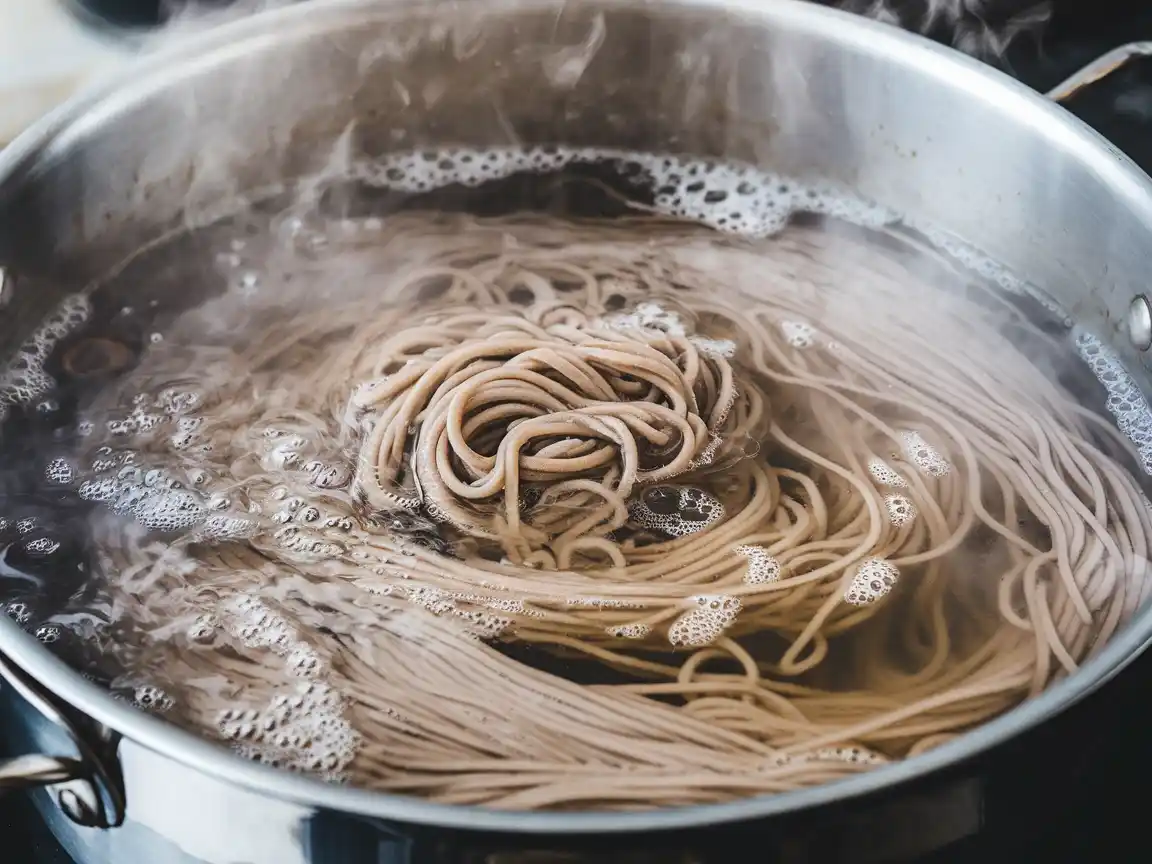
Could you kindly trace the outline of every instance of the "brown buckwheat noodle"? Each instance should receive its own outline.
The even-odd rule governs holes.
[[[120,519],[101,520],[99,537],[128,664],[167,692],[176,722],[231,741],[246,756],[379,790],[502,808],[640,808],[715,802],[831,781],[938,745],[1013,707],[1071,671],[1116,631],[1148,592],[1143,554],[1152,536],[1149,506],[1125,466],[1129,446],[1022,348],[1049,339],[1003,299],[933,270],[845,235],[795,227],[767,242],[738,241],[656,218],[590,223],[402,214],[381,224],[349,223],[325,250],[268,253],[258,293],[216,301],[166,334],[115,398],[126,411],[166,402],[165,418],[133,427],[134,463],[113,477],[182,477],[216,519],[171,545]]]

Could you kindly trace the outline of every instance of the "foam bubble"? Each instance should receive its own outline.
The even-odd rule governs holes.
[[[909,485],[902,476],[881,459],[873,457],[867,464],[868,471],[875,481],[879,484],[896,488],[905,488]]]
[[[771,768],[815,762],[840,762],[861,765],[877,765],[887,763],[887,759],[879,754],[859,746],[840,746],[836,747],[819,748],[813,751],[792,755],[783,754],[773,757],[764,767]]]
[[[932,477],[941,477],[951,473],[952,467],[949,462],[936,450],[929,444],[919,432],[912,430],[901,432],[901,448],[905,459],[913,464],[923,473]]]
[[[1145,472],[1152,474],[1152,409],[1136,382],[1123,366],[1116,354],[1093,334],[1078,330],[1075,340],[1077,352],[1106,390],[1107,396],[1106,407],[1114,418],[1119,429],[1135,446]]]
[[[703,531],[718,523],[725,515],[723,505],[718,499],[701,489],[695,487],[655,486],[643,491],[639,498],[630,503],[629,509],[630,519],[637,527],[657,531],[672,537],[682,537]]]
[[[187,632],[188,638],[194,642],[205,643],[212,641],[217,633],[220,625],[219,619],[215,614],[207,613],[200,616],[189,628]]]
[[[404,597],[411,603],[437,616],[445,616],[456,619],[463,623],[464,632],[471,637],[482,640],[492,640],[504,635],[515,623],[508,617],[494,614],[492,610],[523,614],[527,613],[522,602],[509,598],[493,598],[459,592],[454,593],[427,586],[412,585],[403,587],[393,586],[390,595]],[[461,608],[459,601],[485,607],[480,609]]]
[[[62,458],[55,458],[46,467],[44,475],[47,481],[55,485],[69,485],[75,480],[75,471],[69,460]]]
[[[858,606],[865,606],[875,602],[889,594],[899,579],[899,571],[895,565],[883,559],[877,558],[868,558],[860,563],[844,595],[844,600],[850,604]]]
[[[630,313],[622,313],[609,317],[605,323],[613,329],[624,330],[654,331],[671,336],[685,338],[688,334],[688,328],[678,313],[667,309],[655,302],[641,302]]]
[[[772,556],[763,547],[751,545],[740,545],[733,550],[748,559],[748,566],[742,581],[747,584],[764,584],[778,581],[781,575],[781,566],[778,560]]]
[[[709,437],[709,442],[694,459],[690,461],[690,470],[708,466],[713,463],[717,454],[723,445],[723,440],[720,435],[713,432]],[[721,421],[714,425],[720,425]]]
[[[724,232],[763,238],[781,231],[794,213],[805,212],[838,217],[865,227],[882,227],[898,221],[895,212],[824,182],[802,182],[746,165],[688,158],[667,154],[638,153],[611,149],[534,148],[450,149],[428,152],[391,154],[376,162],[359,164],[353,169],[364,182],[404,192],[421,192],[456,184],[472,187],[520,173],[546,173],[581,164],[618,165],[627,176],[656,190],[654,208],[664,215],[688,218]]]
[[[645,638],[650,634],[651,630],[650,625],[636,623],[638,624],[632,624],[612,626],[606,628],[606,632],[615,638],[636,640]]]
[[[153,685],[142,685],[135,688],[133,693],[132,704],[139,709],[154,713],[167,713],[174,705],[174,700],[163,690]]]
[[[585,597],[571,597],[563,599],[564,604],[572,608],[615,609],[641,609],[642,605],[632,601],[608,597],[583,596]]]
[[[668,628],[668,640],[674,646],[698,647],[710,644],[722,635],[724,631],[734,623],[743,604],[737,597],[719,594],[697,595],[689,599],[694,607],[682,615]]]
[[[91,305],[86,296],[77,294],[66,297],[21,346],[0,372],[0,422],[4,419],[12,406],[28,404],[40,399],[56,386],[56,382],[45,370],[45,364],[59,343],[87,321],[91,313]]]
[[[716,339],[698,336],[693,336],[690,340],[693,345],[704,354],[717,358],[729,359],[735,356],[737,348],[736,343],[729,339]]]
[[[218,715],[217,726],[222,737],[234,743],[234,751],[242,757],[271,766],[299,772],[318,774],[331,781],[339,781],[361,746],[362,740],[345,718],[343,698],[325,682],[307,681],[290,690],[279,692],[264,709],[229,709]]]
[[[61,548],[61,543],[49,537],[39,537],[24,544],[23,548],[26,553],[34,557],[44,557],[53,554]]]
[[[914,504],[910,499],[902,495],[894,494],[886,497],[884,501],[890,523],[896,527],[900,527],[912,523],[917,515],[917,510]]]
[[[841,747],[821,748],[810,754],[804,754],[803,761],[828,761],[845,762],[853,764],[870,765],[882,764],[889,761],[882,756],[865,748],[848,746],[850,747]]]
[[[783,321],[780,326],[787,343],[795,348],[802,349],[811,347],[815,342],[816,329],[806,322],[794,321]]]

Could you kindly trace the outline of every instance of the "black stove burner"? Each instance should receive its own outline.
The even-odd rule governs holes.
[[[988,860],[1043,861],[1047,864],[1078,864],[1092,857],[1122,863],[1146,860],[1143,798],[1138,791],[1152,771],[1152,741],[1146,732],[1144,688],[1152,676],[1152,652],[1093,695],[1019,744],[1004,748],[1004,764],[1013,768],[998,773],[993,759],[983,799],[983,823],[980,831],[921,861],[925,864],[981,864]],[[1053,17],[1040,40],[1025,37],[1017,41],[996,65],[1042,93],[1117,45],[1152,37],[1152,8],[1118,0],[1099,0],[1092,4],[1055,1]],[[1137,61],[1074,97],[1066,106],[1152,173],[1152,61]],[[0,858],[13,864],[69,864],[69,858],[54,841],[26,798],[0,798]],[[63,0],[93,20],[121,27],[149,26],[158,21],[169,0]],[[735,836],[731,847],[710,847],[706,860],[771,862],[825,860],[820,856],[799,858],[758,848],[754,858]],[[466,856],[459,861],[445,859],[441,864],[461,864],[474,858]],[[828,848],[831,856],[839,859],[845,850]],[[323,854],[315,855],[316,864],[323,864]],[[197,0],[224,4],[232,0]]]

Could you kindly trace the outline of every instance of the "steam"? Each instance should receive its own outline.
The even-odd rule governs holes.
[[[988,60],[1000,58],[1017,39],[1023,36],[1038,37],[1052,17],[1052,0],[814,0],[859,15],[929,37],[970,55]],[[148,41],[150,46],[163,45],[181,37],[216,25],[262,12],[295,4],[298,0],[166,0],[163,6],[164,25]],[[310,2],[333,2],[333,0],[310,0]]]
[[[838,8],[933,38],[968,54],[985,59],[999,59],[1017,38],[1025,35],[1038,36],[1051,18],[1053,4],[1047,0],[925,0],[833,0]]]
[[[295,5],[298,0],[161,0],[161,18],[164,24],[148,39],[148,47],[159,47],[209,28],[264,12]]]

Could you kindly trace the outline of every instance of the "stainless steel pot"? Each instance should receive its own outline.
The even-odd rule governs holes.
[[[1042,288],[1113,346],[1139,375],[1151,336],[1144,293],[1152,226],[1152,182],[1126,158],[1058,106],[981,64],[891,28],[791,0],[351,0],[300,5],[223,26],[140,63],[121,79],[66,106],[0,153],[0,264],[4,271],[0,338],[12,345],[56,299],[106,272],[142,246],[183,225],[210,220],[225,201],[329,166],[338,142],[362,156],[441,145],[557,144],[668,152],[740,160],[800,178],[824,178],[970,243]],[[979,827],[984,792],[967,766],[1077,702],[1136,656],[1152,635],[1152,612],[1146,611],[1077,674],[1009,714],[923,756],[831,785],[725,805],[648,813],[514,814],[445,806],[320,784],[249,763],[116,701],[81,678],[6,620],[0,622],[1,714],[8,745],[24,755],[0,766],[0,788],[39,787],[42,809],[66,847],[82,862],[250,862],[254,864],[444,859],[453,849],[468,860],[515,861],[508,851],[611,848],[674,849],[680,858],[696,854],[712,826],[740,826],[780,860],[882,860],[940,844]],[[1103,69],[1095,66],[1060,90],[1067,93]]]

